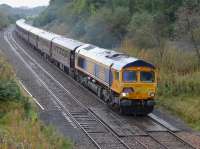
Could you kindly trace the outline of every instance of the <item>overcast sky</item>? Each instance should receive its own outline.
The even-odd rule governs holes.
[[[23,6],[28,7],[34,7],[39,6],[48,5],[49,1],[50,0],[0,0],[0,4],[7,4],[14,7],[19,7]]]

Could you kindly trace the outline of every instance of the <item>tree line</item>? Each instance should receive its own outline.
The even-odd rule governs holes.
[[[34,25],[39,26],[44,26],[50,24],[56,24],[65,23],[66,28],[70,28],[70,32],[68,32],[72,37],[79,38],[83,40],[102,47],[111,48],[119,47],[124,40],[131,40],[138,49],[150,49],[155,48],[164,49],[166,42],[179,40],[181,37],[193,46],[194,51],[195,50],[200,62],[200,53],[199,49],[200,39],[200,4],[199,0],[123,0],[51,0],[48,8],[40,14],[41,15],[34,20]],[[160,52],[161,56],[164,52],[162,49]]]

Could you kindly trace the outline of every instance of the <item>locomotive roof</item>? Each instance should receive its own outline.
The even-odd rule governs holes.
[[[60,36],[60,37],[53,39],[53,43],[54,43],[64,48],[66,48],[72,50],[73,50],[78,47],[82,45],[84,45],[84,43],[78,41],[68,38]]]
[[[79,48],[78,48],[77,52],[81,55],[88,57],[98,62],[108,66],[108,67],[112,65],[113,64],[112,68],[113,68],[119,71],[124,68],[132,66],[145,66],[153,68],[156,68],[151,64],[146,62],[146,61],[131,57],[122,53],[117,52],[112,50],[109,50],[101,48],[92,45],[88,45],[88,44],[83,46]]]

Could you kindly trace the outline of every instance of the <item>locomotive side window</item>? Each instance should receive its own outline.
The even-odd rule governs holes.
[[[109,83],[109,76],[110,74],[109,69],[105,69],[104,74],[105,72],[105,82]]]
[[[78,57],[78,66],[83,69],[86,69],[87,63],[86,65],[86,60],[84,58],[80,57]]]
[[[140,71],[140,77],[142,82],[147,82],[151,83],[154,82],[155,78],[154,75],[155,77],[154,72],[146,72],[142,71],[141,73]]]
[[[124,71],[123,74],[123,81],[128,82],[138,81],[137,80],[137,72],[135,71]]]
[[[100,68],[98,64],[94,64],[94,74],[97,78],[99,75]]]

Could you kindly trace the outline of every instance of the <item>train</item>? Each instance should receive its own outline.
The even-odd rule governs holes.
[[[122,114],[147,115],[153,111],[156,103],[155,100],[156,95],[157,85],[156,69],[154,65],[144,60],[135,58],[123,53],[112,50],[105,49],[94,45],[85,43],[72,39],[50,32],[35,27],[27,24],[25,20],[21,19],[16,22],[16,26],[15,31],[17,35],[36,50],[46,59],[56,66],[61,70],[70,76],[75,80],[94,93],[102,100],[110,106],[118,110]]]

